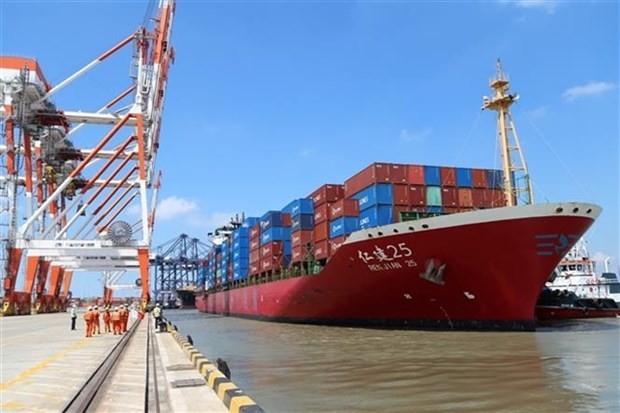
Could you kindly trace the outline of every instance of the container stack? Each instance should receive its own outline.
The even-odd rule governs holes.
[[[222,285],[227,285],[232,279],[232,262],[231,258],[232,252],[232,242],[230,237],[226,237],[222,243],[221,256],[221,281]]]
[[[257,276],[260,272],[260,224],[256,223],[255,225],[251,226],[249,234],[249,276]]]
[[[333,203],[330,207],[330,224],[329,255],[332,255],[346,239],[349,234],[359,229],[359,215],[360,211],[358,199],[347,199],[343,198]]]
[[[330,248],[330,233],[331,207],[338,201],[345,198],[345,189],[344,185],[330,184],[325,184],[310,194],[308,198],[312,199],[314,203],[314,226],[312,240],[313,246],[312,254],[315,260],[325,259],[331,255]],[[301,261],[305,260],[305,256],[303,256]]]
[[[310,198],[301,198],[293,201],[283,208],[283,212],[291,213],[291,256],[290,263],[295,264],[304,260],[306,256],[308,245],[312,243],[312,238],[314,226],[314,201]]]
[[[281,269],[287,267],[290,260],[291,248],[291,214],[280,211],[269,211],[262,216],[259,223],[260,229],[260,273]]]

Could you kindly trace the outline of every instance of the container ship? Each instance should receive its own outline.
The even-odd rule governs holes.
[[[295,199],[281,209],[268,211],[260,217],[250,217],[218,232],[198,284],[195,303],[199,311],[222,315],[281,322],[386,328],[418,328],[492,330],[535,330],[535,304],[546,282],[562,258],[590,227],[602,211],[598,205],[579,202],[534,204],[529,177],[509,109],[519,96],[509,93],[509,83],[498,60],[496,75],[489,81],[494,95],[483,99],[483,108],[496,111],[503,166],[502,170],[387,163],[373,163],[340,184],[325,184],[307,196]],[[513,159],[515,147],[521,156]]]

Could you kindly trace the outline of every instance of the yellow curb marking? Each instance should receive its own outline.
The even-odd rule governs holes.
[[[225,392],[228,390],[233,389],[237,389],[237,385],[236,387],[233,383],[221,383],[218,388],[218,392],[217,394],[219,398],[223,401],[224,400]]]
[[[0,384],[0,391],[3,391],[9,387],[29,377],[43,369],[55,361],[56,361],[65,355],[85,345],[88,341],[85,337],[81,340],[70,347],[33,366],[26,370],[14,379],[5,382]]]
[[[231,400],[231,404],[229,409],[231,413],[238,413],[241,407],[252,405],[253,405],[257,404],[251,399],[247,396],[240,396],[238,397],[233,397]]]

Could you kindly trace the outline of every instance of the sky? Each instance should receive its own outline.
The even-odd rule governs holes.
[[[482,95],[490,95],[488,83],[499,57],[520,99],[511,110],[532,178],[536,202],[577,200],[598,203],[605,211],[586,235],[591,254],[598,258],[612,257],[615,269],[620,255],[618,238],[619,226],[619,7],[617,2],[505,1],[181,1],[177,3],[172,42],[177,57],[170,71],[157,166],[163,171],[153,248],[175,238],[182,232],[205,241],[208,233],[238,213],[256,217],[271,209],[280,209],[295,198],[304,197],[324,183],[340,183],[372,162],[410,163],[489,168],[500,167],[496,144],[495,113],[481,111]],[[57,84],[127,36],[144,22],[149,1],[0,1],[0,54],[37,58],[51,84]],[[59,109],[95,111],[128,84],[129,52],[110,59],[53,98]],[[89,278],[74,279],[75,294],[96,294],[100,288]]]

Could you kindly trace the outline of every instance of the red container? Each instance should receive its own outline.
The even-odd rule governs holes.
[[[415,206],[426,206],[426,193],[427,191],[425,185],[409,185],[409,195],[410,205]]]
[[[282,216],[283,227],[291,227],[292,223],[292,218],[290,213],[283,213]]]
[[[342,235],[342,236],[337,237],[330,240],[330,256],[334,254],[339,247],[343,244],[347,237],[346,235]]]
[[[250,242],[250,250],[258,250],[260,246],[260,239],[258,238],[254,239],[253,238]]]
[[[506,206],[507,201],[504,193],[503,190],[496,189],[492,189],[494,190],[491,190],[491,202],[490,206],[493,207],[501,207]]]
[[[445,207],[458,207],[459,203],[458,202],[458,192],[456,188],[450,187],[445,187],[441,189],[442,195],[442,205]]]
[[[359,201],[354,199],[342,199],[330,205],[329,219],[334,220],[340,217],[345,216],[352,216],[354,217],[359,215]]]
[[[486,189],[477,188],[473,188],[472,191],[472,201],[473,207],[479,208],[487,206],[487,204],[485,200],[485,195]]]
[[[256,261],[258,262],[250,263],[249,270],[249,274],[252,275],[258,275],[256,274],[260,273],[260,261]]]
[[[329,234],[329,221],[325,221],[321,223],[316,225],[315,224],[314,233],[314,240],[315,244],[319,242],[327,239]]]
[[[452,167],[440,167],[441,185],[441,186],[446,187],[455,187],[456,185],[456,169]]]
[[[408,171],[408,183],[416,185],[425,185],[424,166],[420,165],[408,165],[407,169]]]
[[[386,163],[373,163],[344,182],[344,194],[346,198],[348,198],[365,188],[375,183],[381,183],[390,182],[390,164]]]
[[[410,204],[409,185],[405,184],[393,184],[393,205],[400,205],[407,206]]]
[[[472,189],[470,188],[459,188],[458,190],[458,194],[459,206],[462,207],[466,207],[471,208],[473,205],[472,193]]]
[[[317,207],[315,205],[314,220],[315,225],[317,224],[331,219],[330,214],[330,207],[333,203],[323,203],[323,204]]]
[[[483,169],[472,169],[472,186],[475,188],[486,188],[487,186],[487,171]]]
[[[402,164],[390,164],[390,182],[397,184],[408,184],[408,165]]]
[[[344,198],[344,185],[340,184],[325,184],[316,190],[311,194],[307,198],[313,199],[315,208],[327,202],[334,202],[340,199]]]
[[[258,239],[260,236],[260,224],[259,226],[258,224],[250,228],[250,239]]]
[[[457,213],[461,210],[457,207],[444,207],[443,209],[444,213],[449,214]]]
[[[296,246],[292,247],[291,258],[291,263],[295,263],[300,262],[304,260],[304,254],[305,248],[301,245]]]
[[[314,255],[315,259],[319,260],[320,259],[324,259],[330,256],[329,243],[329,241],[325,239],[325,240],[318,242],[315,244]]]
[[[300,231],[296,231],[291,234],[291,247],[293,248],[298,246],[302,246],[313,242],[313,230],[302,230]]]
[[[255,263],[259,261],[260,259],[260,250],[258,249],[256,250],[254,250],[250,251],[249,256],[250,263]]]

